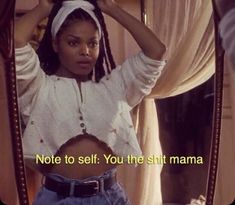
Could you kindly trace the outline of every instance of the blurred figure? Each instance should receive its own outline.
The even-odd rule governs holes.
[[[233,68],[235,71],[235,1],[233,0],[215,0],[215,3],[219,14],[221,18],[221,20],[219,24],[219,31],[222,38],[222,45],[231,62]]]

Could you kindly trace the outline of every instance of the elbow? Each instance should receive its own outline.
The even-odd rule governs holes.
[[[163,60],[165,56],[165,54],[167,50],[166,46],[164,46],[166,45],[162,43],[158,43],[158,44],[154,46],[150,55],[148,56],[151,58],[155,60]]]
[[[144,47],[143,45],[142,50],[146,56],[154,60],[163,60],[165,56],[165,54],[167,50],[167,49],[164,43],[160,41],[160,40],[156,38],[157,39],[151,40],[153,41],[148,41],[148,42],[147,46]]]
[[[161,43],[161,44],[158,48],[157,50],[159,51],[156,51],[156,55],[157,54],[155,59],[162,60],[164,57],[166,53],[167,49],[165,45],[166,44]]]

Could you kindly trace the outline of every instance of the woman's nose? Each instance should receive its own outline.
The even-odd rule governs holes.
[[[80,55],[87,55],[85,56],[89,55],[89,48],[87,44],[81,44],[80,49]]]

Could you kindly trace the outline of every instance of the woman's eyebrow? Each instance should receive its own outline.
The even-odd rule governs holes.
[[[72,35],[73,34],[68,34],[68,37],[71,37],[76,39],[78,40],[82,39],[78,36]]]
[[[68,37],[75,38],[73,39],[80,40],[81,38],[81,37],[73,35],[74,34],[68,34]],[[96,36],[93,36],[88,39],[90,40],[96,40],[100,39]]]
[[[91,37],[90,40],[99,40],[99,38],[95,36],[93,37]]]

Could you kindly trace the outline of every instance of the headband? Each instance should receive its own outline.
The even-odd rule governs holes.
[[[68,1],[64,1],[62,4],[62,6],[55,17],[52,23],[51,32],[53,38],[55,38],[60,28],[65,20],[69,14],[73,12],[75,9],[79,9],[79,8],[83,10],[89,14],[95,22],[98,28],[99,35],[100,39],[102,35],[101,27],[99,22],[93,11],[95,9],[93,5],[87,1],[81,0],[72,0]]]

